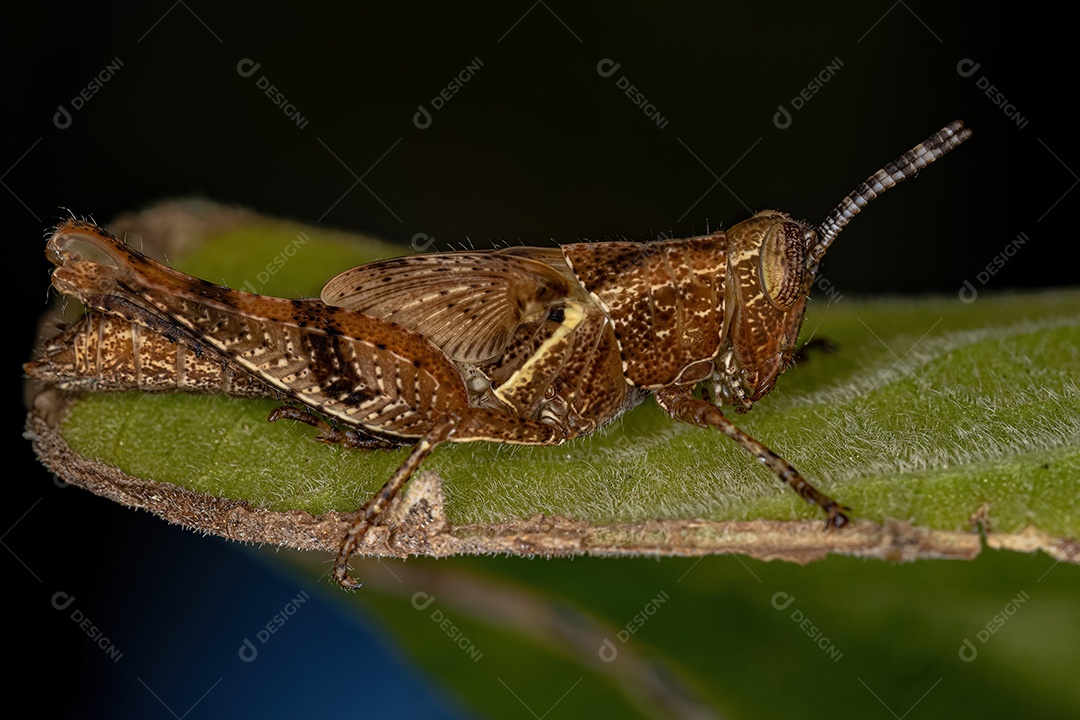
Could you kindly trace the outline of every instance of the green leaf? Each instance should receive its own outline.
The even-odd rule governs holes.
[[[446,518],[460,543],[452,551],[513,551],[507,544],[484,544],[506,523],[524,523],[538,515],[570,523],[529,529],[536,544],[523,546],[520,552],[651,552],[681,554],[730,550],[806,560],[820,549],[884,557],[905,556],[903,550],[884,546],[914,530],[927,545],[913,554],[973,556],[978,550],[980,529],[992,546],[1047,550],[1062,559],[1077,559],[1074,528],[1080,526],[1080,400],[1080,291],[980,295],[972,304],[949,298],[812,301],[801,337],[826,337],[839,347],[834,353],[814,353],[784,375],[772,393],[735,422],[789,460],[820,489],[849,507],[861,530],[823,533],[821,511],[805,504],[743,450],[718,433],[672,422],[651,401],[590,436],[551,449],[485,443],[440,446],[424,467],[442,476]],[[314,442],[315,430],[303,424],[265,422],[276,401],[132,393],[86,395],[67,405],[58,435],[77,458],[139,480],[166,483],[214,499],[224,498],[278,513],[348,513],[362,506],[403,460],[408,451],[351,451]],[[264,220],[206,237],[195,250],[171,258],[177,268],[209,279],[283,295],[314,296],[333,273],[393,251],[384,246],[342,242],[341,234]],[[559,533],[581,533],[586,528],[591,545],[558,545]],[[745,523],[779,521],[766,527],[746,528]]]
[[[331,594],[387,631],[421,667],[482,717],[552,716],[581,717],[607,709],[613,717],[786,717],[813,718],[897,716],[922,717],[1074,717],[1080,708],[1080,690],[1072,679],[1080,628],[1074,617],[1080,566],[1057,563],[1047,556],[988,551],[972,562],[869,563],[853,558],[831,557],[808,568],[737,557],[543,560],[516,557],[355,561],[357,575],[368,582],[360,593]],[[284,556],[312,580],[327,570],[325,560],[291,553]]]

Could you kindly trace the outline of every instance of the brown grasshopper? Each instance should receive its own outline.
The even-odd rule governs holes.
[[[436,446],[442,443],[482,441],[552,446],[598,429],[651,394],[670,417],[704,427],[714,427],[744,447],[803,498],[825,510],[828,527],[847,524],[846,508],[813,487],[783,458],[738,428],[719,408],[725,402],[744,412],[769,391],[791,360],[809,294],[824,254],[843,228],[871,199],[945,155],[972,135],[957,120],[862,182],[816,229],[779,211],[762,211],[726,232],[653,243],[605,242],[571,244],[551,249],[525,247],[417,256],[375,262],[348,270],[327,282],[320,299],[289,300],[239,292],[179,273],[150,259],[93,225],[73,220],[58,227],[47,244],[54,288],[93,309],[214,359],[226,370],[245,372],[283,396],[314,409],[345,426],[345,431],[291,405],[275,409],[269,420],[292,418],[318,427],[325,441],[366,448],[414,444],[406,460],[357,514],[342,543],[334,567],[335,579],[345,587],[359,587],[348,575],[348,560],[369,528]],[[710,400],[694,397],[699,388]]]

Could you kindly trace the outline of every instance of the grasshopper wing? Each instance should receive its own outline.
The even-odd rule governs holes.
[[[469,363],[488,361],[500,355],[524,318],[547,312],[549,307],[570,295],[571,287],[567,277],[549,264],[529,258],[501,252],[457,252],[391,259],[367,264],[346,271],[331,279],[322,290],[321,299],[325,303],[393,322],[427,337],[453,360]]]

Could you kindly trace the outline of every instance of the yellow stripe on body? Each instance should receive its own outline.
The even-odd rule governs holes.
[[[495,396],[512,407],[516,405],[508,398],[522,386],[527,385],[531,380],[537,364],[542,361],[553,346],[560,342],[575,330],[584,317],[583,307],[579,302],[567,301],[564,307],[564,318],[562,323],[525,363],[521,368],[517,371],[505,382],[493,391]]]

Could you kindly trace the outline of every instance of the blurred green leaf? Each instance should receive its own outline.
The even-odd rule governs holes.
[[[356,572],[368,582],[361,593],[333,595],[363,614],[374,617],[431,676],[484,717],[577,717],[603,711],[613,717],[905,717],[1048,717],[1071,717],[1080,711],[1080,688],[1071,680],[1080,645],[1080,625],[1073,610],[1080,567],[1057,563],[1047,556],[988,551],[972,562],[869,563],[855,558],[832,557],[807,567],[737,557],[549,560],[514,558],[477,558],[356,561]],[[313,577],[325,571],[327,563],[290,553],[287,558]]]

